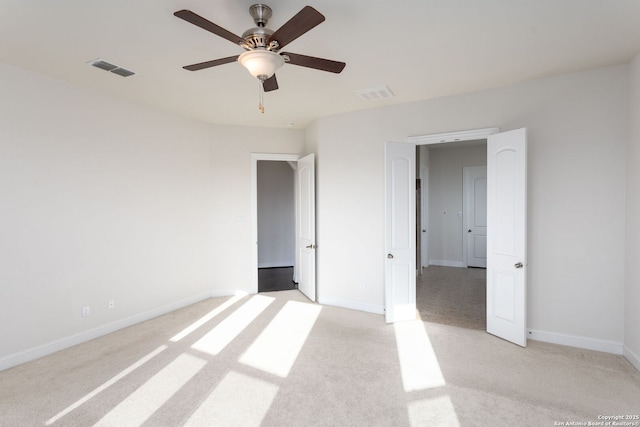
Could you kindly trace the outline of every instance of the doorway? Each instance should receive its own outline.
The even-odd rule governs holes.
[[[477,130],[414,137],[410,137],[406,143],[385,142],[385,247],[387,254],[385,265],[385,299],[386,321],[390,323],[415,319],[416,305],[416,282],[414,273],[416,269],[415,202],[415,171],[416,145],[436,144],[457,141],[469,141],[487,138],[487,236],[486,303],[487,332],[523,347],[527,345],[527,261],[526,257],[527,237],[527,135],[526,127],[499,133],[497,127]]]
[[[422,320],[474,329],[486,329],[486,269],[473,267],[486,267],[477,259],[486,255],[486,175],[487,149],[486,139],[475,140],[416,146],[420,180],[422,184],[420,199],[422,207],[421,214],[420,242],[422,247],[421,266],[418,270],[423,272],[416,279],[416,299],[417,309]],[[484,168],[484,192],[483,194],[481,172]]]
[[[262,160],[257,162],[257,217],[258,237],[257,241],[258,251],[258,292],[264,292],[296,289],[297,285],[294,280],[295,250],[295,206],[294,169],[292,163],[284,161],[268,161]]]
[[[258,187],[258,161],[285,162],[294,170],[293,184],[294,188],[294,233],[295,239],[294,248],[293,281],[298,284],[297,289],[312,301],[316,301],[316,282],[315,277],[316,257],[315,224],[315,155],[311,153],[304,156],[292,154],[251,153],[251,192],[252,218],[251,222],[253,247],[250,266],[247,270],[250,292],[254,294],[258,292]]]
[[[251,220],[252,232],[252,241],[253,247],[250,267],[247,272],[249,277],[251,293],[258,293],[259,289],[259,252],[258,248],[259,244],[258,227],[258,165],[274,162],[288,164],[291,169],[296,166],[300,156],[295,154],[251,153],[251,190],[252,216]],[[295,254],[292,271],[293,277],[293,282],[297,282],[298,266],[298,258]],[[294,220],[297,228],[297,216],[294,206],[293,210]],[[297,189],[297,180],[294,172],[293,185]],[[297,203],[294,192],[294,205]],[[296,231],[294,227],[294,235]]]

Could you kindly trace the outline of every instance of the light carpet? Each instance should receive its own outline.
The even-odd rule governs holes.
[[[481,331],[419,321],[387,325],[382,316],[310,303],[297,291],[286,291],[235,298],[214,298],[0,373],[0,426],[184,426],[260,425],[271,426],[552,426],[556,423],[597,421],[600,416],[640,413],[640,374],[621,356],[530,341],[528,348],[521,348]]]

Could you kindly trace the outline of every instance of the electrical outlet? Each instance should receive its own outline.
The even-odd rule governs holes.
[[[82,309],[81,313],[82,317],[86,317],[90,315],[90,306],[83,306]]]
[[[108,301],[108,307],[110,310],[115,308],[115,301],[112,299]]]

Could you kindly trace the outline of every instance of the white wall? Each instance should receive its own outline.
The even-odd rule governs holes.
[[[294,266],[295,262],[295,252],[294,248],[295,240],[294,170],[286,161],[257,161],[257,199],[258,221],[258,268]]]
[[[621,347],[623,336],[625,179],[624,156],[627,133],[628,66],[623,65],[539,80],[501,88],[407,104],[320,118],[311,133],[318,152],[318,268],[318,281],[322,301],[380,311],[384,305],[383,279],[384,275],[384,142],[419,135],[498,126],[504,131],[522,127],[528,127],[529,142],[528,243],[529,262],[528,325],[535,331],[589,338],[599,344]],[[367,283],[365,292],[359,291],[359,283]]]
[[[485,166],[487,162],[487,156],[486,145],[467,147],[459,147],[454,143],[444,145],[436,144],[429,149],[430,156],[429,169],[429,228],[428,232],[430,265],[465,266],[463,258],[463,168],[467,166]]]
[[[0,69],[0,224],[0,305],[0,357],[62,339],[167,305],[200,298],[212,290],[211,262],[212,246],[210,217],[212,212],[209,132],[206,126],[155,112],[52,79],[1,64]],[[81,306],[91,306],[91,316],[81,318]],[[115,309],[108,310],[108,299],[115,299]]]
[[[249,289],[246,270],[251,256],[251,182],[251,152],[298,152],[302,146],[302,132],[207,125],[170,115],[11,66],[0,63],[0,245],[0,370],[215,294]],[[81,306],[91,306],[91,316],[81,317]],[[107,309],[110,298],[116,302],[113,310]]]
[[[640,258],[640,109],[640,54],[630,65],[630,136],[626,156],[627,185],[626,259],[625,294],[625,332],[624,336],[625,350],[625,355],[640,371],[640,312],[638,308],[640,304],[640,270],[637,265]]]

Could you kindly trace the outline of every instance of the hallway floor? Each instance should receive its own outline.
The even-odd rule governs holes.
[[[479,268],[468,268],[432,266],[423,269],[423,274],[417,277],[416,284],[416,298],[417,310],[421,319],[426,321],[472,329],[486,330],[486,270]]]
[[[293,267],[275,267],[273,268],[262,268],[258,269],[258,292],[265,292],[297,289],[297,284],[293,282]]]

